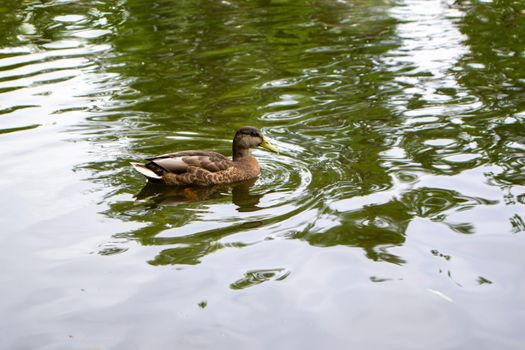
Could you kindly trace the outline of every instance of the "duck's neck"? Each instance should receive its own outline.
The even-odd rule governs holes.
[[[240,181],[257,177],[260,172],[260,166],[256,158],[252,154],[251,156],[250,150],[246,148],[240,149],[234,149],[233,154],[233,160],[236,167],[240,170],[241,176],[237,179]]]
[[[232,155],[233,161],[239,162],[250,158],[252,157],[249,148],[245,148],[235,147],[238,146],[234,144],[233,147],[232,151]]]

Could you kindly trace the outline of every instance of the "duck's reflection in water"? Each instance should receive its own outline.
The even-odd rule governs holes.
[[[200,207],[200,201],[224,202],[230,195],[239,212],[254,212],[263,208],[259,207],[259,203],[264,194],[249,194],[256,181],[255,180],[227,185],[204,187],[174,186],[173,187],[148,183],[135,197],[137,202],[144,202],[140,205],[134,205],[135,208],[140,207],[139,213],[134,213],[136,220],[147,224],[134,231],[125,233],[122,237],[133,238],[145,246],[168,246],[168,248],[160,250],[154,258],[147,262],[152,265],[195,265],[200,263],[202,258],[225,246],[221,239],[240,231],[261,225],[261,221],[253,220],[248,222],[244,220],[228,225],[211,226],[207,225],[201,226],[202,220],[196,218],[193,210],[187,210],[195,204]],[[115,254],[114,250],[105,249],[101,254]],[[165,210],[166,206],[173,207],[173,210]]]
[[[147,183],[135,197],[139,201],[147,200],[152,202],[156,206],[175,206],[190,202],[197,202],[211,200],[229,196],[231,190],[232,201],[237,207],[238,212],[248,212],[260,210],[258,206],[260,200],[264,194],[251,194],[250,190],[254,185],[257,179],[252,179],[247,181],[231,184],[227,184],[201,187],[191,186],[169,186],[152,183]]]

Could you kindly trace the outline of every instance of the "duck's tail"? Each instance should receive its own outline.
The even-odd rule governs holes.
[[[134,169],[146,177],[149,181],[156,182],[162,182],[162,177],[158,175],[143,164],[140,163],[130,162]]]

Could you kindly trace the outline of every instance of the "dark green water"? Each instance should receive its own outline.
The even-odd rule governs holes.
[[[522,1],[360,0],[291,1],[59,0],[5,0],[0,3],[0,265],[0,349],[523,349],[525,316],[525,7]],[[233,132],[242,125],[256,125],[282,150],[280,155],[255,150],[263,171],[257,182],[228,187],[201,189],[190,196],[178,189],[143,188],[145,180],[130,169],[127,162],[182,149],[210,149],[229,154]]]

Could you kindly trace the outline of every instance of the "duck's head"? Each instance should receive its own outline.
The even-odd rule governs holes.
[[[237,130],[233,142],[233,149],[234,155],[242,150],[247,150],[250,148],[254,148],[259,146],[266,149],[274,152],[278,152],[278,149],[266,140],[262,134],[257,128],[250,126],[244,126]]]

